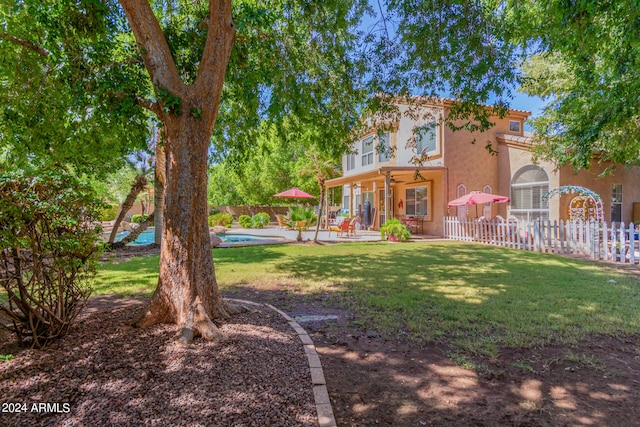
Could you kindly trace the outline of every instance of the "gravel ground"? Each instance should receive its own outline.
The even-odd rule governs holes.
[[[135,329],[124,326],[133,316],[140,305],[138,301],[105,298],[93,301],[69,335],[46,350],[18,350],[8,342],[0,343],[0,354],[15,354],[14,359],[0,363],[0,426],[127,426],[138,425],[173,426],[318,426],[308,364],[299,338],[280,315],[265,307],[250,307],[250,312],[235,316],[221,327],[230,339],[224,343],[213,343],[197,340],[187,348],[172,344],[176,329],[174,325],[161,325],[150,328]],[[49,403],[48,407],[33,404]]]

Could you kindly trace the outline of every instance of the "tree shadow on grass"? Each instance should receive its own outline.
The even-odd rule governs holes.
[[[502,349],[499,360],[477,357],[464,360],[456,357],[452,347],[442,340],[419,346],[402,339],[381,337],[367,320],[343,307],[331,305],[337,301],[327,292],[310,295],[286,288],[261,289],[245,286],[226,290],[229,296],[270,303],[285,310],[291,316],[302,314],[339,314],[339,320],[302,322],[318,349],[338,425],[359,426],[381,425],[386,426],[463,426],[474,425],[483,426],[628,425],[628,413],[636,419],[640,390],[633,386],[640,378],[640,354],[636,349],[638,336],[628,338],[592,337],[573,347],[551,346],[540,348]]]

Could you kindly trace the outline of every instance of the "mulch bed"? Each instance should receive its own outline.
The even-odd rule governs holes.
[[[0,426],[127,426],[140,425],[175,426],[317,426],[317,417],[308,364],[300,339],[282,316],[267,308],[250,306],[250,312],[235,316],[220,328],[230,337],[225,343],[212,343],[197,339],[188,348],[174,344],[175,326],[167,325],[136,329],[125,326],[141,305],[140,301],[102,297],[91,299],[88,309],[67,337],[45,350],[20,350],[9,342],[0,343],[0,354],[15,354],[11,360],[0,363]]]

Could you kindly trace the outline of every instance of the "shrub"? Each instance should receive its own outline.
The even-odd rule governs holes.
[[[119,205],[115,204],[109,204],[101,211],[100,220],[101,222],[112,221],[116,219],[119,211]]]
[[[233,216],[229,214],[219,212],[215,214],[208,217],[208,224],[210,227],[217,226],[221,226],[230,227],[233,222]]]
[[[133,214],[131,218],[131,222],[135,223],[140,224],[147,220],[149,216],[150,215],[145,214],[144,217],[140,214]]]
[[[245,214],[238,216],[238,221],[242,228],[251,228],[253,223],[252,218],[248,215],[243,215]]]
[[[264,212],[260,212],[256,214],[255,214],[252,219],[252,224],[253,228],[263,228],[269,224],[270,222],[270,216],[268,213]]]
[[[410,237],[410,233],[405,225],[401,223],[399,219],[395,218],[386,221],[384,225],[380,227],[380,231],[381,239],[384,239],[393,236],[399,241],[407,241]]]
[[[0,324],[4,328],[15,334],[20,344],[31,342],[32,347],[42,347],[52,340],[64,335],[82,309],[91,292],[91,283],[99,253],[98,242],[102,229],[95,224],[105,206],[96,199],[90,187],[63,173],[51,172],[40,172],[39,176],[30,176],[20,172],[0,176],[0,282],[6,292],[7,301],[0,305],[0,311],[9,321]]]

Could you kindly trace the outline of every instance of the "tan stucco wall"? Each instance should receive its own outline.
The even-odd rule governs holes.
[[[496,138],[498,134],[522,135],[522,133],[509,132],[509,121],[516,118],[506,117],[502,119],[492,118],[496,125],[486,132],[452,131],[447,127],[444,132],[445,136],[444,162],[449,172],[449,187],[447,193],[447,201],[457,198],[457,189],[460,184],[465,185],[467,194],[472,191],[482,191],[485,185],[491,186],[492,193],[509,196],[509,180],[505,184],[502,179],[500,171],[509,170],[509,165],[513,161],[502,154]],[[507,204],[493,204],[492,209],[492,216],[500,215],[507,217]],[[471,208],[466,210],[470,217],[475,217],[476,213],[475,208]],[[448,209],[449,215],[456,216],[456,208]],[[498,153],[494,155],[486,148],[487,144]],[[482,215],[482,210],[480,206],[477,214]],[[447,209],[445,200],[444,208],[446,213]],[[475,137],[475,143],[471,143]]]

